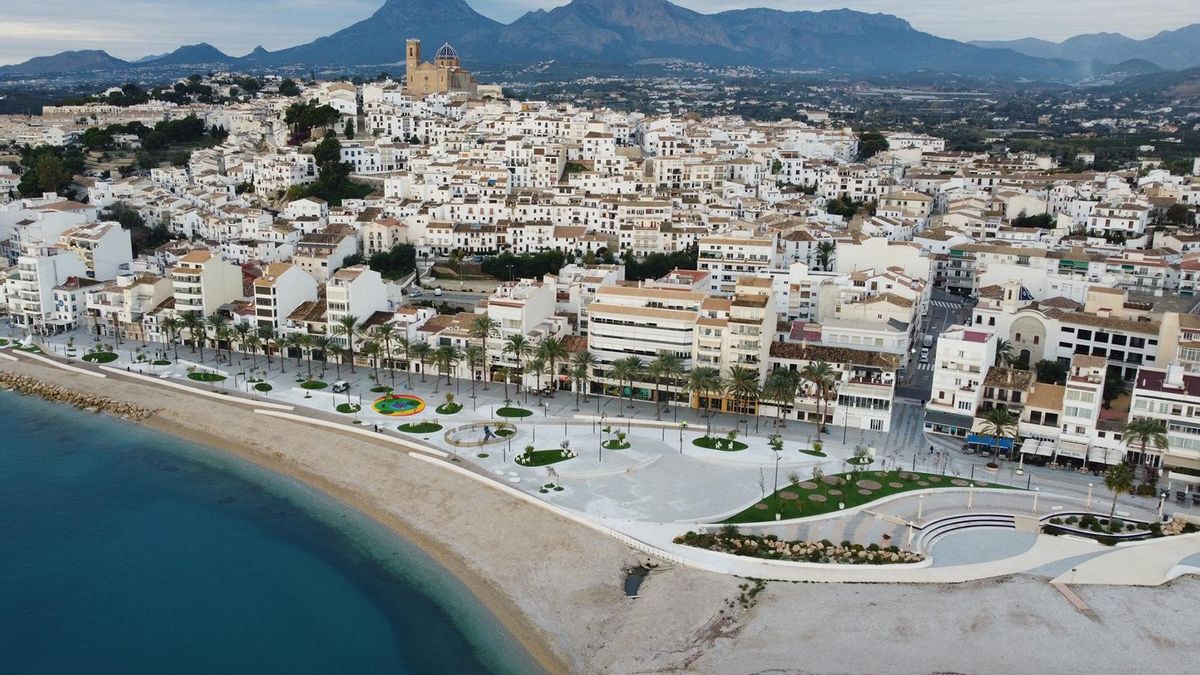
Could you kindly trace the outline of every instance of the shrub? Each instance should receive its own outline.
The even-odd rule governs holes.
[[[1051,524],[1055,525],[1059,525],[1063,524],[1063,520],[1060,518],[1055,517],[1057,518],[1051,518],[1048,522]]]

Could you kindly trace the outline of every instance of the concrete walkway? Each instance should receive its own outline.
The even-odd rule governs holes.
[[[1121,545],[1110,552],[1082,562],[1055,578],[1053,583],[1074,584],[1158,586],[1172,579],[1172,569],[1190,556],[1200,554],[1200,534],[1188,534]]]

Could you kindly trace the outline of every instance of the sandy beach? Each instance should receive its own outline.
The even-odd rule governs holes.
[[[314,486],[383,523],[436,558],[486,604],[549,672],[606,673],[687,672],[723,673],[932,672],[1139,672],[1189,668],[1200,653],[1195,641],[1195,600],[1200,583],[1190,578],[1154,589],[1089,587],[1076,590],[1097,613],[1096,621],[1078,612],[1040,577],[1018,577],[953,586],[769,584],[746,609],[737,600],[745,580],[680,568],[660,569],[648,577],[637,600],[626,599],[622,589],[623,569],[645,558],[616,541],[446,470],[410,458],[394,447],[351,435],[254,414],[249,407],[222,403],[119,378],[92,378],[33,363],[3,361],[0,369],[154,409],[147,426],[236,454]]]

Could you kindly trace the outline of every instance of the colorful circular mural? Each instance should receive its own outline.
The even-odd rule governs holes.
[[[392,416],[409,416],[422,412],[426,406],[424,400],[417,396],[405,394],[393,394],[377,398],[373,404],[374,410],[381,414]]]

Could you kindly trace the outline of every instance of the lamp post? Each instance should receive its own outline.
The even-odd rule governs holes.
[[[781,454],[776,450],[775,457],[775,468],[773,486],[773,492],[775,496],[776,504],[776,520],[781,519],[781,501],[778,495],[778,477],[779,465],[781,458]]]
[[[1032,511],[1033,515],[1036,515],[1038,510],[1038,499],[1040,495],[1040,488],[1034,489],[1033,509]]]
[[[602,462],[603,454],[603,444],[605,424],[606,417],[606,413],[601,415],[601,426],[598,445],[598,462]]]
[[[679,430],[679,444],[680,454],[684,453],[683,452],[683,433],[689,424],[685,421],[680,423]]]
[[[973,508],[974,485],[975,484],[971,483],[969,488],[967,509],[970,510]]]
[[[1157,511],[1160,522],[1162,520],[1165,502],[1168,496],[1168,494],[1165,490],[1160,493],[1158,508]]]
[[[923,504],[925,497],[924,493],[918,496],[918,507],[917,520],[918,524],[922,519],[923,513]]]
[[[1090,482],[1088,484],[1088,490],[1087,503],[1086,507],[1090,512],[1092,504],[1092,496],[1094,484]]]

